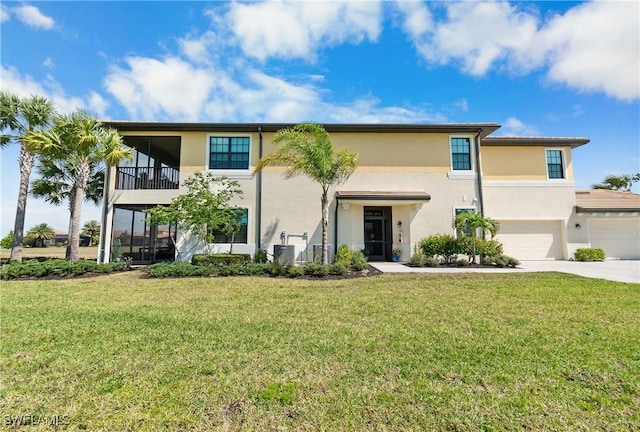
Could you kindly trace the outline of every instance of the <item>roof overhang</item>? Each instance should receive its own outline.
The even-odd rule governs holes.
[[[637,207],[633,208],[621,208],[623,207],[618,208],[614,207],[610,208],[594,207],[593,208],[580,206],[575,206],[576,213],[640,213],[640,208]]]
[[[175,132],[186,131],[221,132],[275,132],[282,129],[292,127],[296,123],[202,123],[168,122],[141,122],[135,121],[101,120],[104,125],[124,132],[157,131]],[[439,132],[458,133],[472,133],[479,134],[482,139],[501,127],[496,123],[454,123],[432,124],[348,124],[322,124],[327,132],[370,133],[435,133]]]
[[[482,139],[481,144],[483,146],[544,146],[548,147],[569,146],[573,149],[586,144],[591,141],[587,138],[581,137],[519,137],[497,136],[487,137]]]
[[[427,192],[421,191],[336,191],[336,199],[341,203],[352,203],[374,205],[386,205],[409,204],[423,204],[430,201],[431,197]]]

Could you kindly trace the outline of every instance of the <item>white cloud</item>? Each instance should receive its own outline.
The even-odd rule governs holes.
[[[380,33],[382,24],[382,7],[379,1],[346,1],[312,2],[266,1],[258,3],[245,3],[235,2],[230,5],[228,16],[232,30],[244,52],[248,55],[263,61],[270,57],[289,58],[315,59],[316,51],[319,47],[335,45],[348,42],[358,44],[364,40],[375,41]]]
[[[552,16],[546,23],[541,21],[538,12],[520,4],[514,6],[506,2],[457,2],[445,3],[447,15],[444,21],[434,23],[424,4],[398,8],[406,15],[403,27],[424,59],[435,64],[459,63],[463,72],[475,76],[483,76],[494,68],[504,68],[515,73],[528,73],[535,69],[547,68],[548,79],[582,91],[600,91],[621,100],[633,100],[640,97],[640,4],[636,2],[593,1],[575,6],[563,15]],[[419,15],[410,13],[412,9],[419,10]]]
[[[514,117],[509,117],[502,125],[500,129],[496,131],[496,135],[507,136],[535,136],[540,135],[538,131],[534,126],[525,124],[520,120]]]
[[[106,100],[99,94],[92,90],[89,94],[87,102],[88,106],[90,112],[94,113],[98,118],[106,118],[106,111],[110,103]]]
[[[53,68],[55,65],[54,61],[49,57],[48,57],[43,61],[42,65],[45,67],[49,68]]]
[[[92,92],[84,98],[80,97],[67,95],[61,85],[49,74],[42,82],[37,82],[34,78],[29,75],[23,75],[14,67],[10,66],[6,68],[0,65],[0,74],[2,77],[0,84],[0,88],[5,91],[8,91],[21,97],[28,97],[32,95],[37,95],[42,96],[52,101],[57,111],[64,113],[69,113],[78,109],[85,109],[89,108],[94,109],[95,97]]]
[[[3,5],[0,5],[0,22],[5,22],[10,20],[10,16],[9,9]]]
[[[52,18],[45,15],[35,6],[27,5],[24,5],[13,8],[13,11],[17,18],[24,23],[32,28],[50,30],[55,27],[55,22]]]
[[[143,57],[129,57],[125,59],[128,69],[114,66],[106,77],[104,83],[107,90],[118,99],[127,110],[132,118],[139,120],[156,120],[156,116],[163,113],[175,120],[192,121],[199,118],[203,106],[216,81],[216,71],[198,68],[176,57],[169,57],[163,60],[159,60]]]

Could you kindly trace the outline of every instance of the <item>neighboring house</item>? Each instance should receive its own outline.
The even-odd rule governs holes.
[[[627,259],[640,259],[640,195],[629,192],[622,192],[596,189],[585,191],[576,191],[576,211],[568,225],[574,230],[573,247],[587,247],[602,248],[608,258]]]
[[[58,245],[62,244],[66,244],[68,237],[68,233],[57,230],[54,230],[55,237],[53,239],[45,241],[44,246],[49,247]],[[80,246],[88,246],[90,242],[90,237],[80,234]]]
[[[584,230],[576,230],[576,195],[573,176],[572,150],[589,142],[587,138],[490,137],[500,126],[494,123],[465,123],[459,124],[410,125],[324,124],[336,148],[346,147],[360,155],[359,167],[345,184],[331,190],[329,240],[332,250],[342,243],[356,249],[368,248],[371,260],[390,260],[392,247],[401,248],[403,260],[408,260],[415,245],[423,238],[436,233],[453,233],[452,220],[460,211],[480,211],[502,223],[498,238],[504,243],[505,253],[520,259],[569,259],[575,249],[589,243],[583,239]],[[131,122],[107,121],[106,125],[117,129],[134,153],[133,161],[108,169],[106,180],[101,259],[107,261],[129,256],[136,262],[148,262],[160,259],[188,260],[193,254],[204,251],[204,246],[191,243],[189,236],[172,226],[151,226],[145,222],[145,208],[167,203],[180,193],[183,181],[198,170],[238,180],[245,194],[235,203],[244,209],[243,230],[235,236],[234,252],[254,254],[259,247],[273,254],[274,246],[282,243],[295,244],[297,259],[305,259],[305,251],[321,243],[320,186],[305,177],[283,179],[284,167],[268,167],[256,174],[253,169],[260,157],[274,150],[272,139],[277,130],[292,125],[282,124],[232,124]],[[229,251],[227,236],[219,234],[214,250]]]

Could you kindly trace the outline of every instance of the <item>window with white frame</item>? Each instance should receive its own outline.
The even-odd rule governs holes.
[[[451,167],[453,171],[469,171],[472,169],[471,152],[471,137],[450,137],[451,159]]]
[[[246,136],[209,136],[209,169],[214,170],[247,170],[249,167],[250,153],[250,137]]]
[[[559,149],[547,149],[546,152],[547,174],[549,179],[565,179],[564,166],[564,158],[563,151]]]
[[[222,230],[214,230],[213,233],[214,238],[213,243],[233,243],[242,244],[247,244],[248,236],[248,209],[244,208],[239,208],[234,210],[237,216],[235,232],[226,232]]]
[[[460,214],[467,213],[465,214],[470,214],[475,213],[476,209],[471,207],[468,207],[464,208],[454,208],[454,219]],[[466,237],[471,235],[471,231],[469,228],[465,228],[463,233]],[[456,229],[455,234],[458,238],[459,234]]]

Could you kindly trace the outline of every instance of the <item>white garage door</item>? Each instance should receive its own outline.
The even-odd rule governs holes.
[[[504,254],[510,256],[523,260],[563,259],[563,253],[561,229],[560,221],[500,221],[500,230],[496,237],[503,245],[504,249]]]
[[[591,247],[598,248],[602,248],[605,252],[607,258],[630,259],[640,259],[640,220],[636,219],[620,219],[616,220],[588,219],[589,238]]]

